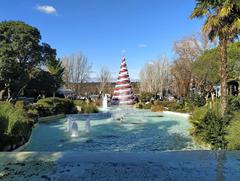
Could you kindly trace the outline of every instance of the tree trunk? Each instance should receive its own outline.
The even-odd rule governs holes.
[[[226,39],[222,39],[221,41],[220,39],[220,69],[221,87],[221,96],[220,100],[221,106],[221,114],[223,117],[226,110],[227,104],[227,41]]]

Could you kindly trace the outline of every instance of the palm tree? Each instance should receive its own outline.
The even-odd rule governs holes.
[[[218,37],[219,42],[220,60],[220,70],[219,70],[221,81],[221,113],[223,117],[226,109],[227,103],[227,80],[228,76],[227,71],[227,48],[228,42],[232,41],[237,38],[240,32],[240,0],[196,0],[196,5],[190,17],[193,18],[201,18],[205,17],[206,19],[202,31],[207,33],[210,40],[212,41]]]
[[[61,59],[51,58],[46,62],[46,67],[48,71],[52,76],[54,80],[54,87],[55,89],[53,93],[53,97],[55,97],[55,92],[57,88],[61,85],[63,81],[62,78],[64,72],[64,68],[62,66],[62,62],[59,60]]]

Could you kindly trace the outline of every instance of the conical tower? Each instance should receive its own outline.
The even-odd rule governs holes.
[[[115,87],[112,99],[112,103],[115,105],[132,105],[133,103],[133,93],[131,84],[127,67],[127,65],[125,57],[122,58],[122,62],[121,64],[119,73]]]

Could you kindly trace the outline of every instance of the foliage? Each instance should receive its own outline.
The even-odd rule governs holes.
[[[232,111],[240,111],[240,97],[238,96],[230,96],[228,99],[228,109]]]
[[[152,98],[154,97],[154,94],[147,92],[143,92],[140,96],[140,101],[144,103],[147,102],[149,102],[151,99]]]
[[[240,130],[239,132],[240,128],[240,114],[239,112],[235,112],[228,128],[227,129],[228,135],[227,133],[226,139],[228,142],[228,149],[231,150],[240,150]]]
[[[191,67],[194,75],[197,80],[198,86],[202,86],[203,88],[204,89],[199,91],[203,92],[206,91],[207,86],[212,86],[219,83],[220,82],[220,78],[218,72],[217,74],[219,67],[218,53],[217,49],[212,49],[206,51],[193,62]],[[199,89],[201,88],[196,87]]]
[[[11,94],[17,94],[18,92],[25,84],[29,79],[29,72],[33,67],[37,65],[42,61],[41,54],[41,47],[39,44],[41,38],[40,33],[37,29],[26,24],[22,22],[9,21],[0,23],[0,80],[6,84],[2,86],[5,89],[11,89]]]
[[[2,134],[5,134],[18,136],[22,137],[26,139],[28,138],[31,132],[31,129],[33,125],[32,121],[29,118],[27,114],[23,108],[17,107],[10,103],[6,102],[1,102],[0,105],[0,118],[1,122],[0,129]]]
[[[152,109],[150,108],[154,105],[151,103],[147,103],[139,102],[141,103],[137,103],[135,106],[136,108],[141,109]]]
[[[209,107],[207,106],[196,108],[192,115],[191,114],[190,122],[191,122],[193,126],[191,130],[191,134],[198,143],[204,145],[208,145],[213,149],[222,149],[226,148],[227,142],[225,137],[227,132],[226,130],[227,126],[229,123],[229,118],[227,117],[222,118],[221,114],[219,112],[219,105],[214,105],[214,109],[209,109]]]
[[[179,100],[179,102],[171,101],[160,101],[159,104],[160,104],[169,111],[180,112],[188,112],[188,108],[184,101],[180,102]]]
[[[228,50],[228,78],[231,79],[235,79],[240,77],[240,42],[236,42],[236,43],[229,44],[228,47],[227,52]]]
[[[227,52],[227,46],[228,42],[232,41],[237,38],[240,33],[240,4],[236,1],[228,0],[214,1],[200,0],[196,0],[196,5],[191,15],[191,18],[205,18],[205,22],[203,26],[203,32],[207,32],[210,40],[212,41],[217,38],[219,39],[220,66],[219,67],[221,87],[221,111],[222,117],[226,111],[227,103],[227,79],[228,75],[227,68],[228,61]]]
[[[9,119],[8,121],[8,116],[1,113],[0,114],[0,134],[1,134],[5,133],[8,127],[8,123]]]
[[[39,95],[51,96],[54,91],[56,90],[55,83],[56,79],[55,81],[54,75],[53,77],[49,72],[39,69],[35,69],[32,73],[32,75],[31,79],[28,83],[28,84],[25,89],[25,91],[24,91],[26,96],[31,96],[36,97]]]
[[[193,103],[194,106],[200,107],[205,105],[206,104],[206,100],[204,96],[197,94],[193,94],[195,95],[191,96],[189,101]]]
[[[215,49],[206,50],[202,55],[197,58],[197,60],[192,63],[192,68],[194,76],[197,78],[200,83],[204,85],[204,87],[209,85],[212,86],[219,83],[220,81],[220,77],[218,73],[219,67],[220,58],[220,54],[217,48],[213,48]],[[240,75],[240,42],[236,42],[228,45],[227,52],[228,50],[228,78],[231,79],[235,79],[239,77]]]
[[[17,101],[15,104],[15,108],[18,109],[25,109],[26,107],[26,105],[24,101]]]
[[[38,100],[36,104],[33,106],[32,111],[33,113],[35,109],[36,110],[38,111],[39,116],[43,117],[45,116],[49,116],[59,114],[68,114],[75,113],[76,111],[73,101],[67,99],[59,98],[54,98],[50,97],[48,98]]]
[[[81,109],[81,113],[97,113],[98,111],[98,109],[95,103],[94,102],[90,102],[88,103],[84,101],[79,100],[75,100],[74,102],[75,106],[79,106]]]
[[[201,34],[201,35],[198,39],[197,36],[190,36],[174,42],[174,44],[173,49],[176,56],[176,57],[173,64],[170,68],[170,69],[172,76],[171,80],[169,82],[168,86],[171,86],[173,91],[175,95],[180,96],[188,96],[190,89],[192,81],[193,76],[192,67],[191,68],[192,63],[196,61],[197,57],[201,55],[208,43],[208,41],[203,41],[204,37],[203,38],[204,34]]]
[[[64,69],[60,60],[61,59],[56,59],[56,50],[51,48],[48,44],[44,44],[44,49],[46,62],[46,66],[48,71],[52,77],[53,81],[52,83],[53,85],[54,90],[53,92],[55,97],[55,92],[60,85],[61,85],[63,81],[62,79],[64,71]]]
[[[209,38],[209,39],[213,40],[214,38],[219,37],[221,42],[222,38],[226,38],[230,40],[234,38],[236,38],[240,31],[240,24],[239,20],[240,16],[240,4],[236,1],[229,0],[213,1],[200,0],[196,0],[196,5],[191,15],[191,18],[199,18],[206,17],[205,24],[204,22],[203,30],[204,32],[208,32]]]
[[[162,105],[158,104],[154,104],[153,106],[152,104],[151,111],[156,112],[161,112],[165,109],[164,108]]]
[[[24,138],[20,137],[21,136],[12,135],[4,134],[0,133],[0,148],[1,152],[6,146],[8,146],[12,145],[10,149],[11,150],[5,150],[3,151],[8,151],[12,150],[16,148],[16,146],[20,146],[24,143]],[[15,146],[13,146],[14,144]]]
[[[34,76],[34,71],[40,68],[47,63],[53,67],[55,66],[48,62],[54,62],[56,59],[56,50],[51,48],[48,44],[45,43],[41,44],[41,37],[40,33],[38,29],[19,21],[5,21],[0,23],[0,99],[2,99],[8,90],[8,99],[10,100],[14,99],[20,95],[29,83]],[[53,85],[57,84],[58,86],[61,78],[61,74],[54,74],[52,83]],[[59,64],[54,67],[61,72],[63,69],[60,70]],[[42,85],[38,84],[37,89],[41,90],[41,86]],[[43,80],[48,81],[48,78]]]

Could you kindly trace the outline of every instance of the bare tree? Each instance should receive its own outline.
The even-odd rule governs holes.
[[[62,61],[65,68],[64,77],[64,79],[66,87],[74,89],[75,93],[79,93],[80,89],[80,84],[83,83],[87,82],[90,78],[91,70],[92,66],[89,63],[87,57],[82,54],[78,53],[77,54],[73,54],[69,57],[65,57]],[[74,85],[72,86],[69,85]]]
[[[66,88],[70,88],[71,77],[70,76],[70,67],[69,62],[70,64],[69,59],[68,57],[63,57],[61,61],[62,61],[62,64],[65,69],[64,68],[63,80]]]
[[[153,61],[147,62],[143,68],[140,72],[140,88],[141,92],[148,92],[152,93],[156,95],[158,94],[162,95],[164,90],[166,90],[168,85],[167,80],[168,82],[169,76],[169,65],[168,60],[166,57],[162,57],[158,59]]]
[[[98,80],[100,83],[99,88],[99,92],[107,92],[108,87],[111,80],[111,73],[108,69],[107,67],[101,67],[100,71],[98,75]]]
[[[203,54],[203,52],[210,48],[214,47],[214,43],[210,43],[205,34],[200,34],[199,36],[195,36],[195,35],[188,37],[184,38],[181,40],[175,42],[173,48],[174,51],[176,56],[175,55],[175,60],[172,66],[171,67],[171,73],[173,77],[172,86],[176,88],[172,91],[174,91],[176,95],[181,96],[187,96],[190,90],[190,88],[193,82],[197,83],[197,80],[192,71],[192,64],[199,56]]]

